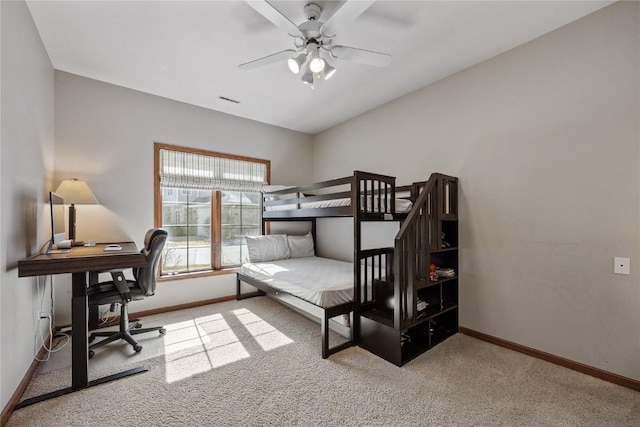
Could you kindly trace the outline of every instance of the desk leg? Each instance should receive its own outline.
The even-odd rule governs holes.
[[[87,290],[86,273],[73,273],[72,276],[72,389],[76,390],[87,387],[88,383],[88,348],[87,325],[88,320],[87,313]]]

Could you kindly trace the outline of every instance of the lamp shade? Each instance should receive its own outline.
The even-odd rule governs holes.
[[[65,204],[98,204],[98,201],[86,182],[74,178],[62,181],[56,190],[56,193],[63,197]]]

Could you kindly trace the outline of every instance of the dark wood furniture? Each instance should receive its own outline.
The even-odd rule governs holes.
[[[269,221],[311,220],[313,237],[316,242],[316,218],[352,217],[354,225],[354,285],[351,336],[354,343],[399,366],[418,356],[458,331],[458,178],[436,173],[432,174],[428,181],[414,183],[408,186],[396,186],[394,177],[357,171],[351,176],[282,190],[263,195],[263,234],[267,232]],[[362,223],[371,221],[398,221],[402,224],[392,247],[362,250]],[[327,350],[326,323],[327,313],[318,313],[318,308],[303,300],[296,305],[308,312],[315,312],[322,325],[323,358],[340,349]],[[268,284],[239,275],[237,293],[240,299],[240,281],[244,281],[277,298],[285,299],[283,292],[270,289]],[[334,201],[350,197],[350,206],[318,208],[308,204],[319,201]],[[431,280],[429,267],[432,262],[439,268],[451,268],[454,275]],[[409,198],[413,203],[410,213],[395,213],[396,198]],[[297,297],[286,295],[286,299],[294,301]]]
[[[409,195],[411,187],[395,188],[395,177],[358,171],[350,176],[263,194],[262,231],[265,235],[270,221],[310,221],[313,238],[317,241],[316,218],[352,217],[354,224],[354,297],[351,302],[328,308],[323,308],[282,291],[272,289],[269,284],[237,274],[237,300],[246,296],[240,294],[240,281],[245,282],[259,289],[262,294],[267,293],[272,297],[307,313],[321,325],[322,354],[323,358],[357,343],[359,327],[358,302],[361,297],[361,287],[366,293],[373,280],[384,274],[384,265],[391,265],[392,257],[388,249],[361,250],[361,237],[362,223],[368,221],[398,221],[405,217],[407,213],[395,214],[396,192],[402,191]],[[351,313],[351,320],[348,333],[343,333],[350,341],[331,347],[329,345],[329,319],[334,316]],[[309,203],[337,201],[350,200],[347,206],[317,207]],[[333,328],[342,329],[338,326]]]
[[[105,251],[106,243],[97,245],[93,247],[74,247],[67,253],[39,254],[25,259],[18,262],[18,277],[42,276],[68,273],[72,274],[72,383],[70,387],[25,400],[17,405],[16,409],[51,398],[56,397],[99,384],[148,370],[146,366],[139,367],[92,381],[88,381],[88,355],[87,278],[89,274],[94,275],[100,271],[146,266],[147,262],[144,255],[140,253],[134,242],[123,242],[121,251]]]
[[[412,210],[403,223],[395,239],[393,277],[375,283],[373,294],[381,297],[364,300],[360,307],[361,323],[359,345],[364,348],[399,366],[404,364],[458,332],[458,292],[459,288],[458,235],[458,178],[434,173],[426,183],[418,183],[417,197]],[[432,277],[430,269],[432,263],[439,269],[452,269],[451,277]],[[419,310],[418,301],[426,302],[426,307]]]

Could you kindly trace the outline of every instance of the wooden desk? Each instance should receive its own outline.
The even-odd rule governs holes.
[[[92,381],[88,381],[88,327],[87,274],[113,269],[122,269],[147,266],[147,262],[143,254],[141,254],[133,242],[120,243],[122,250],[118,251],[103,251],[107,243],[89,247],[80,246],[72,248],[68,253],[40,254],[27,258],[18,262],[18,277],[24,277],[71,273],[72,277],[72,383],[71,387],[28,399],[17,405],[16,409],[41,401],[66,394],[109,381],[148,370],[148,368],[143,366]]]

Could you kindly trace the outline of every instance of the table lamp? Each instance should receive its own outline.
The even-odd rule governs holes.
[[[58,187],[55,192],[63,197],[65,203],[70,204],[69,211],[69,233],[68,238],[77,244],[81,244],[81,242],[75,242],[76,236],[76,219],[75,204],[98,204],[98,201],[86,182],[74,178],[63,180]]]

